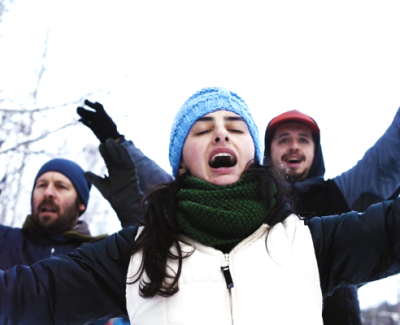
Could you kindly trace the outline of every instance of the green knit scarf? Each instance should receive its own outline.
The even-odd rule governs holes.
[[[262,197],[259,185],[253,174],[244,174],[239,181],[233,184],[222,186],[214,185],[199,179],[192,176],[186,176],[183,181],[183,187],[177,194],[178,201],[177,218],[178,222],[187,236],[205,245],[214,247],[228,253],[234,246],[257,230],[265,221],[270,211],[268,208],[272,209],[275,205],[275,198],[271,197],[271,202],[266,202]],[[274,186],[273,196],[276,194],[276,186]]]

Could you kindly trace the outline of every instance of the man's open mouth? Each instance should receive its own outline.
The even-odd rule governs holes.
[[[291,155],[283,156],[283,161],[288,164],[294,164],[302,162],[304,159],[304,157],[300,155],[293,155],[293,154]]]
[[[236,165],[237,161],[236,157],[235,157],[228,153],[219,153],[215,155],[209,160],[209,166],[212,168],[225,168],[232,167]]]
[[[290,163],[300,163],[302,160],[298,158],[289,158],[285,160],[285,162]]]
[[[52,200],[44,199],[38,207],[38,211],[42,213],[59,213],[59,208]]]
[[[58,211],[56,209],[48,208],[43,208],[39,211],[44,212],[48,212],[55,213]]]

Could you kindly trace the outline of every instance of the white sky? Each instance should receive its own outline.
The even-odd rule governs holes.
[[[247,102],[259,127],[262,139],[267,124],[271,118],[287,110],[297,109],[313,117],[321,128],[327,178],[333,177],[352,167],[368,148],[380,137],[391,122],[400,104],[400,21],[398,17],[400,6],[399,1],[204,1],[92,1],[16,0],[0,26],[0,90],[7,86],[2,95],[13,99],[6,107],[33,107],[27,96],[35,81],[34,73],[41,61],[40,57],[47,29],[49,29],[49,48],[45,73],[39,94],[38,106],[58,104],[77,99],[93,91],[104,90],[89,99],[103,103],[123,134],[169,172],[168,151],[169,131],[173,117],[185,100],[202,87],[211,86],[224,86],[237,93]],[[386,284],[369,284],[360,290],[360,299],[362,308],[388,299],[392,302],[397,299],[397,281],[387,280]],[[82,126],[67,134],[70,143],[98,143],[91,132]],[[57,115],[58,120],[77,118],[73,107]],[[112,230],[118,230],[119,225],[116,220]]]

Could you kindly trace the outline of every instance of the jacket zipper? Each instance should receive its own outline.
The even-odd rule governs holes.
[[[238,246],[243,244],[251,240],[256,236],[257,236],[260,231],[262,231],[263,225],[259,228],[259,229],[233,247],[233,248],[229,253],[225,253],[224,256],[224,261],[222,267],[221,265],[221,270],[223,273],[227,287],[229,294],[229,301],[231,316],[232,324],[234,323],[233,316],[233,304],[232,293],[231,289],[235,286],[234,285],[232,277],[229,266],[230,256],[230,255]]]
[[[224,256],[224,261],[222,267],[221,265],[221,270],[223,273],[226,283],[228,291],[229,290],[234,287],[234,285],[229,266],[229,262],[231,253],[239,246],[245,243],[250,241],[255,237],[256,237],[263,227],[264,226],[263,224],[260,228],[250,235],[234,246],[229,253],[225,253]]]
[[[229,290],[234,287],[234,286],[231,274],[229,268],[229,254],[225,253],[227,254],[224,254],[224,262],[222,267],[221,265],[221,269],[223,273],[226,282],[227,288]]]

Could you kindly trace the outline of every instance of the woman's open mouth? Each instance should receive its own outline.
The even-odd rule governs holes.
[[[236,157],[228,153],[218,153],[211,157],[209,161],[209,166],[212,168],[227,168],[232,167],[236,165],[237,161]]]

